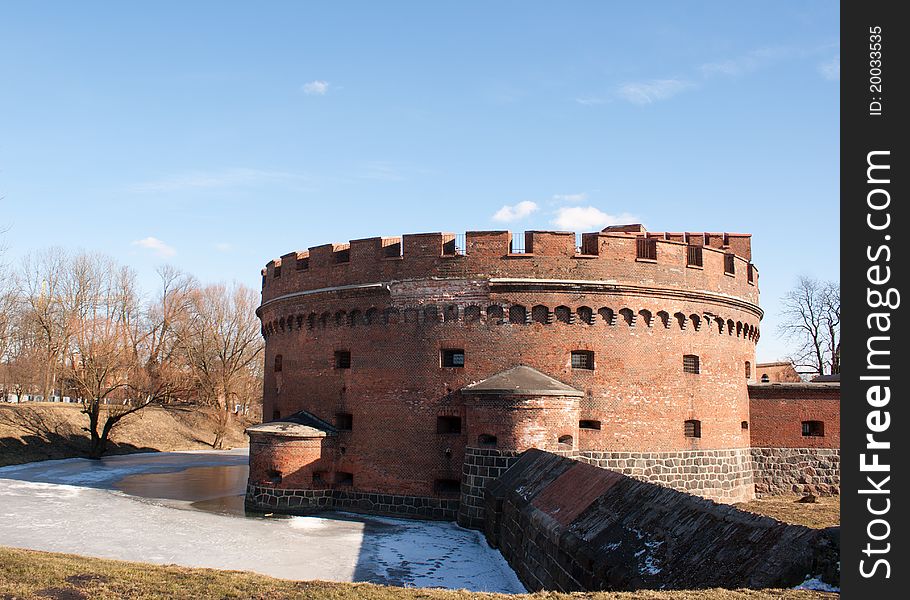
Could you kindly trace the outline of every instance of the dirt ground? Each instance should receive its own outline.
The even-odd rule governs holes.
[[[818,497],[815,503],[800,503],[801,496],[783,496],[767,497],[745,503],[741,503],[734,505],[739,509],[768,516],[787,523],[802,525],[813,528],[826,528],[840,525],[840,500],[839,496]]]
[[[83,428],[87,426],[87,417],[81,412],[78,404],[29,403],[25,404],[0,404],[0,466],[43,460],[86,456],[90,438]],[[210,449],[214,438],[215,423],[211,408],[189,407],[164,407],[152,406],[126,417],[112,433],[108,454],[122,454],[135,452]],[[248,445],[244,430],[251,422],[233,417],[230,429],[225,440],[225,449]]]
[[[423,588],[400,588],[358,583],[298,582],[276,579],[245,572],[160,566],[90,558],[71,555],[29,551],[0,547],[0,597],[23,599],[66,599],[70,600],[131,598],[136,599],[203,598],[244,598],[266,600],[291,599],[326,600],[641,600],[809,600],[838,598],[838,594],[803,590],[731,590],[717,589],[674,591],[603,592],[567,594],[549,592],[515,595],[476,593],[463,590],[443,590]]]

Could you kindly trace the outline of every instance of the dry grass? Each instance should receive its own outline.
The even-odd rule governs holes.
[[[578,600],[649,600],[768,600],[773,599],[802,600],[837,598],[837,594],[798,590],[740,590],[646,591],[615,593],[604,592],[580,594],[540,593],[515,596],[417,588],[400,588],[363,584],[285,581],[245,572],[161,566],[90,558],[71,555],[39,552],[0,547],[0,597],[5,600],[50,598],[64,600],[133,598],[138,599],[204,598],[277,600],[296,598],[314,600]]]
[[[0,466],[43,460],[85,456],[89,445],[87,433],[83,429],[87,424],[87,417],[81,413],[79,405],[71,404],[28,403],[19,405],[0,403]],[[109,454],[121,454],[143,451],[161,451],[211,449],[215,425],[210,409],[178,407],[166,408],[153,406],[126,417],[112,433]],[[248,443],[242,430],[247,424],[235,419],[224,442],[226,448],[244,446]]]
[[[739,509],[768,516],[787,523],[802,525],[813,528],[824,528],[840,525],[840,500],[839,496],[827,497],[818,497],[816,503],[802,503],[798,502],[801,496],[784,496],[768,497],[734,505]]]

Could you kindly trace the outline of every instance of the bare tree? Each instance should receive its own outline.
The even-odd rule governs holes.
[[[42,396],[46,399],[52,395],[56,386],[59,369],[71,338],[69,327],[71,321],[63,301],[64,277],[72,259],[62,248],[50,248],[25,257],[17,277],[18,294],[26,306],[19,326],[28,330],[34,337],[37,365],[41,377],[39,387]]]
[[[833,281],[823,282],[803,276],[798,281],[797,286],[783,298],[781,315],[783,320],[779,328],[783,337],[797,344],[794,354],[790,357],[796,369],[800,371],[819,375],[840,373],[840,295],[838,283]]]
[[[135,276],[131,270],[117,265],[108,257],[82,254],[76,257],[67,271],[65,301],[67,314],[71,315],[72,351],[65,364],[69,382],[81,397],[82,411],[89,419],[87,430],[91,439],[89,458],[98,458],[106,452],[111,432],[125,417],[188,388],[188,382],[175,360],[175,335],[170,326],[187,304],[184,298],[189,279],[170,269],[162,269],[162,291],[157,301],[144,311],[135,283]]]
[[[193,293],[191,315],[181,335],[188,363],[191,367],[202,398],[217,408],[215,439],[212,444],[214,448],[221,448],[231,419],[231,408],[236,403],[245,404],[251,389],[249,378],[255,376],[259,356],[263,349],[258,320],[255,314],[257,295],[253,290],[241,285],[210,285]]]

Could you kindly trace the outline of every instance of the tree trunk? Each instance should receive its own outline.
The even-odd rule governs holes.
[[[89,432],[91,440],[88,458],[93,459],[100,459],[106,447],[106,442],[98,432],[98,424],[100,412],[99,400],[93,400],[85,410],[89,417]]]
[[[225,439],[231,420],[231,413],[223,408],[219,407],[214,414],[215,422],[215,438],[213,444],[213,448],[218,450],[223,449]]]

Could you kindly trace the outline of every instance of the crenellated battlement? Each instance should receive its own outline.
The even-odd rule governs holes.
[[[504,230],[488,231],[468,231],[463,236],[445,232],[409,234],[398,237],[373,237],[311,247],[307,250],[288,253],[268,263],[263,271],[263,302],[294,292],[374,282],[423,278],[476,278],[507,277],[611,281],[704,290],[740,298],[754,304],[758,303],[758,271],[751,262],[751,234],[707,232],[649,232],[639,224],[606,227],[603,231],[579,234],[559,231],[526,231],[520,234]]]

